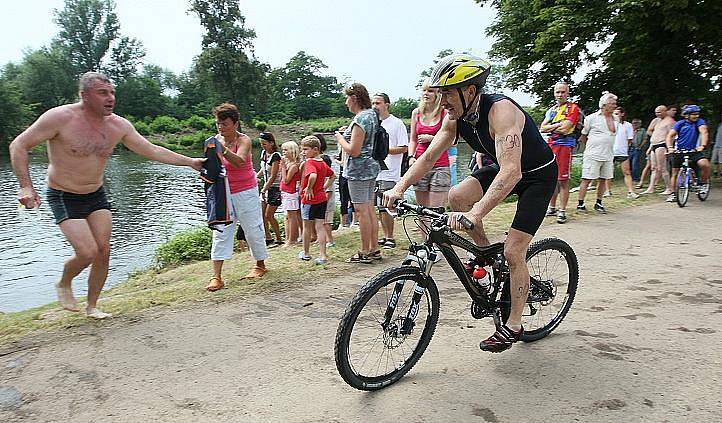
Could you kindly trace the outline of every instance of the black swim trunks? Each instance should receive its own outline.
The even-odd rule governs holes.
[[[265,201],[268,205],[277,207],[281,205],[281,192],[279,187],[271,186],[266,192],[263,196],[263,201]]]
[[[85,219],[93,212],[104,209],[110,210],[110,204],[108,201],[103,186],[93,193],[83,194],[78,194],[61,191],[49,187],[46,192],[46,197],[55,219],[56,224],[59,224],[65,220],[70,219]]]

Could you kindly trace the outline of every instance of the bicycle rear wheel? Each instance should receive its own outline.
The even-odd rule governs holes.
[[[689,196],[689,184],[691,179],[689,174],[690,170],[689,168],[680,168],[678,176],[676,183],[676,202],[680,208],[685,206],[688,200]]]
[[[430,279],[420,302],[411,332],[403,335],[401,329],[406,322],[415,286],[426,278],[418,267],[404,266],[385,270],[373,278],[358,292],[349,305],[340,321],[335,340],[335,362],[340,375],[351,386],[360,390],[377,390],[396,382],[412,368],[428,346],[437,325],[439,313],[439,293],[434,281]],[[400,280],[404,284],[388,325],[384,328],[385,315],[396,285]]]
[[[526,342],[531,342],[545,337],[559,325],[569,311],[576,293],[579,278],[577,257],[573,250],[565,241],[555,238],[547,238],[534,242],[529,248],[527,254],[527,264],[531,278],[529,293],[526,305],[522,313],[522,325],[524,329],[524,333],[521,339]],[[510,312],[510,287],[508,281],[502,290],[501,305],[502,320],[506,322]]]

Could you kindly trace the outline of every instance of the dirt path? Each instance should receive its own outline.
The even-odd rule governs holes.
[[[545,225],[540,236],[556,235],[570,242],[581,261],[581,286],[570,314],[553,335],[537,343],[518,345],[499,356],[479,352],[478,341],[490,333],[491,323],[470,318],[467,298],[444,265],[435,271],[441,290],[441,319],[433,341],[417,366],[398,383],[377,393],[361,393],[347,386],[337,375],[333,359],[333,337],[343,308],[363,281],[382,268],[359,267],[359,272],[343,280],[311,282],[307,287],[225,303],[151,312],[86,326],[72,333],[47,336],[33,348],[0,356],[0,421],[133,422],[343,421],[478,422],[604,422],[721,421],[722,377],[722,200],[716,194],[704,205],[693,198],[685,209],[662,203],[636,207],[564,225]]]

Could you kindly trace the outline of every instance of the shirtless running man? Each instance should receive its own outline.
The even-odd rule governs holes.
[[[88,281],[88,291],[86,312],[89,317],[103,319],[111,316],[97,309],[97,301],[107,278],[112,224],[110,208],[103,187],[103,177],[107,160],[119,142],[141,156],[167,164],[189,166],[196,170],[201,170],[204,159],[190,158],[152,144],[138,133],[129,121],[112,113],[115,103],[115,88],[104,74],[89,72],[81,76],[79,83],[80,99],[78,103],[56,107],[45,112],[28,128],[12,141],[9,147],[12,165],[20,186],[18,200],[27,208],[37,207],[42,202],[29,177],[28,152],[46,140],[49,160],[47,199],[56,221],[65,237],[74,249],[75,254],[65,262],[62,277],[55,285],[60,305],[67,310],[78,312],[79,308],[72,292],[71,284],[74,277],[91,265]]]

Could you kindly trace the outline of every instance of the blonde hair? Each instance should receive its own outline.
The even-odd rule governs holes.
[[[291,154],[292,159],[294,163],[298,164],[300,159],[300,148],[298,144],[296,142],[292,141],[287,141],[281,145],[281,149],[287,149]]]
[[[433,88],[436,92],[432,110],[433,116],[438,116],[441,111],[441,98],[440,93],[438,88]],[[422,115],[426,113],[427,103],[423,99],[423,95],[422,95],[419,101],[418,106],[419,111]],[[421,91],[423,91],[430,88],[430,78],[426,78],[422,84]]]
[[[315,136],[312,135],[304,137],[301,141],[301,146],[302,146],[313,148],[318,148],[320,152],[321,147],[319,139]]]

